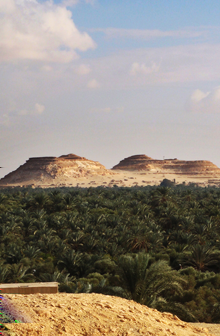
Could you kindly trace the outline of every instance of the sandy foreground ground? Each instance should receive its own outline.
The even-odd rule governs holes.
[[[195,323],[192,325],[204,328],[207,328],[210,333],[217,336],[220,336],[220,324],[215,324],[199,323]]]
[[[202,175],[197,175],[169,174],[164,174],[155,172],[133,171],[128,171],[114,170],[109,172],[111,174],[96,175],[92,175],[84,176],[76,178],[66,177],[65,176],[57,178],[51,183],[48,184],[47,181],[42,180],[39,184],[39,181],[29,180],[26,184],[16,183],[12,185],[8,184],[4,187],[11,186],[19,186],[21,187],[32,186],[32,188],[42,187],[40,188],[57,187],[80,187],[84,188],[102,186],[108,187],[112,187],[116,185],[120,187],[143,186],[152,185],[160,185],[164,178],[174,181],[178,184],[185,182],[186,185],[190,183],[195,183],[203,187],[210,185],[220,186],[220,177],[216,175],[208,175],[200,176]]]
[[[76,336],[97,336],[101,335],[118,336],[129,336],[148,335],[165,336],[169,335],[184,336],[203,336],[220,335],[220,328],[209,331],[206,324],[189,324],[168,313],[162,313],[139,304],[135,302],[116,297],[99,294],[75,294],[60,293],[56,294],[33,294],[29,295],[9,294],[4,294],[5,298],[17,308],[30,323],[5,324],[13,331],[11,335],[21,336],[32,335],[53,336],[57,335]]]

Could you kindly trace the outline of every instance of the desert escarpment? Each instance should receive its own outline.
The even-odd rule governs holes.
[[[196,175],[206,176],[208,175],[211,177],[216,175],[216,177],[220,177],[220,169],[210,161],[201,160],[193,161],[187,161],[175,159],[156,160],[152,158],[142,154],[140,155],[136,155],[128,157],[124,159],[118,164],[111,169],[115,170],[136,171],[144,171],[160,173],[165,174],[172,174],[191,175],[189,176]]]
[[[103,165],[98,162],[86,159],[86,158],[78,156],[74,154],[70,154],[66,155],[63,155],[59,157],[34,157],[27,160],[25,164],[21,165],[18,169],[10,173],[0,180],[0,185],[11,184],[53,184],[57,182],[55,181],[63,182],[70,179],[75,179],[88,176],[99,175],[103,176],[112,174],[112,172],[104,167]]]
[[[160,185],[164,178],[174,181],[178,184],[184,183],[186,185],[193,183],[199,186],[216,186],[220,187],[220,169],[210,161],[201,160],[193,161],[188,161],[173,159],[156,160],[146,155],[134,155],[124,159],[118,164],[111,169],[107,169],[99,162],[90,160],[73,154],[69,154],[58,157],[33,157],[28,160],[16,170],[10,173],[0,180],[0,188],[21,186],[19,187],[25,187],[30,186],[34,188],[38,187],[42,188],[55,187],[82,187],[84,188],[102,186],[109,187],[116,185],[122,187],[142,186],[153,185]]]

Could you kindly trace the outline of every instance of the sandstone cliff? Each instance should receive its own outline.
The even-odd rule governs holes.
[[[27,160],[25,164],[21,165],[18,169],[10,173],[0,180],[0,185],[13,184],[52,184],[59,180],[59,182],[65,181],[71,179],[89,176],[98,175],[111,175],[111,171],[106,169],[103,165],[98,162],[94,161],[72,154],[64,155],[58,157],[34,157]]]
[[[116,170],[139,171],[157,172],[155,173],[171,174],[192,175],[213,176],[220,177],[220,169],[210,161],[199,160],[197,161],[186,161],[175,159],[156,160],[149,157],[145,155],[141,154],[142,155],[136,155],[128,157],[124,159],[118,164],[111,169]]]

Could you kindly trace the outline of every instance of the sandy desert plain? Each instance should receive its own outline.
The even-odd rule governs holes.
[[[86,177],[72,178],[60,178],[56,180],[56,183],[48,184],[40,184],[30,183],[31,187],[39,187],[43,188],[52,187],[80,187],[85,188],[102,186],[105,187],[112,187],[116,185],[119,187],[123,187],[146,186],[158,186],[164,179],[168,179],[175,182],[176,184],[180,184],[184,183],[188,185],[193,182],[199,186],[204,187],[210,185],[216,185],[220,184],[220,178],[215,178],[203,176],[189,176],[191,175],[184,176],[168,173],[170,174],[158,173],[151,172],[127,171],[116,170],[110,175],[94,175]]]
[[[16,183],[4,185],[5,186],[14,186],[38,188],[59,187],[80,187],[85,188],[102,186],[105,187],[112,187],[116,185],[119,187],[124,187],[145,186],[149,185],[154,186],[158,186],[164,179],[168,179],[175,182],[176,184],[180,184],[184,183],[187,185],[191,183],[195,183],[199,186],[217,185],[216,184],[220,183],[220,179],[210,179],[210,177],[192,176],[178,176],[175,174],[154,173],[148,172],[122,171],[118,170],[111,173],[111,175],[104,175],[106,176],[98,175],[84,176],[76,178],[67,177],[69,178],[61,177],[57,178],[53,183],[46,183],[43,181],[36,183],[36,180],[29,180],[27,185],[25,181],[24,183]]]

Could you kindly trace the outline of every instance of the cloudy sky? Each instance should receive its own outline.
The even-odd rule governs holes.
[[[210,160],[220,166],[219,146],[220,142],[220,5],[219,0],[135,0],[5,0],[0,0],[0,155],[1,177],[23,164],[31,156],[57,156],[72,153],[100,162],[109,168],[125,157],[136,154],[145,154],[158,159],[175,157],[188,160],[199,159]]]

